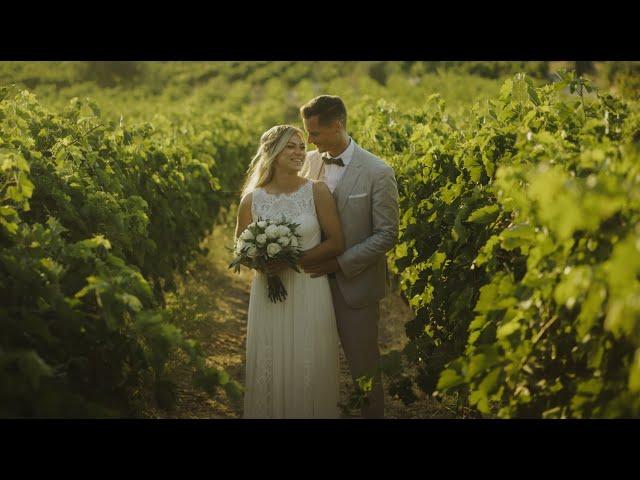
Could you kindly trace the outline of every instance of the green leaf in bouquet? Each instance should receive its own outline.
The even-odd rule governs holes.
[[[242,260],[242,258],[240,257],[235,257],[229,265],[228,267],[229,269],[234,268],[236,269],[236,273],[240,271],[240,264]]]
[[[287,260],[287,262],[290,268],[299,273],[301,272],[297,263],[295,259],[288,257]]]

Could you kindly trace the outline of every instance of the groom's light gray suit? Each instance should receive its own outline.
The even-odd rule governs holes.
[[[352,376],[373,375],[378,371],[379,361],[378,337],[379,301],[387,294],[386,253],[396,243],[398,235],[398,191],[393,169],[380,159],[354,143],[353,157],[347,165],[333,193],[337,205],[345,240],[346,251],[337,258],[340,269],[330,280],[338,329],[343,349],[348,360]],[[363,417],[383,418],[384,400],[380,373],[375,378],[375,386],[370,398],[370,405],[362,411]],[[324,180],[324,163],[318,151],[308,152],[300,175],[316,180]]]

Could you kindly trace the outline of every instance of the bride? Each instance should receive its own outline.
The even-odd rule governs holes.
[[[339,341],[329,282],[326,275],[314,278],[302,271],[298,273],[282,262],[271,262],[267,272],[255,271],[250,294],[246,346],[246,365],[244,411],[243,418],[339,418]],[[249,224],[259,218],[279,220],[284,216],[289,221],[301,224],[297,232],[302,235],[300,243],[305,261],[317,262],[340,255],[344,249],[344,240],[334,198],[325,183],[308,180],[298,175],[304,163],[306,149],[303,132],[294,126],[280,125],[271,128],[262,135],[259,148],[249,168],[240,203],[235,234],[236,239]],[[278,273],[288,293],[286,300],[272,304],[267,295],[267,274]]]

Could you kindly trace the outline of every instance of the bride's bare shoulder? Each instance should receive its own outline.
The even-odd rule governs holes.
[[[240,209],[249,208],[251,207],[253,192],[247,192],[241,199],[239,207]]]
[[[318,195],[323,196],[327,194],[331,195],[331,193],[327,184],[322,180],[320,180],[310,179],[313,185],[312,186],[314,194],[317,198]]]

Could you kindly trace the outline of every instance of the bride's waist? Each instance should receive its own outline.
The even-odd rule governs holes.
[[[291,278],[295,277],[300,278],[319,278],[317,277],[311,277],[311,274],[303,271],[302,267],[298,266],[300,271],[298,272],[289,267],[279,272],[272,275],[273,276],[279,276],[283,280],[286,278]],[[265,272],[257,270],[254,270],[254,277],[262,279],[267,279],[269,275]]]

